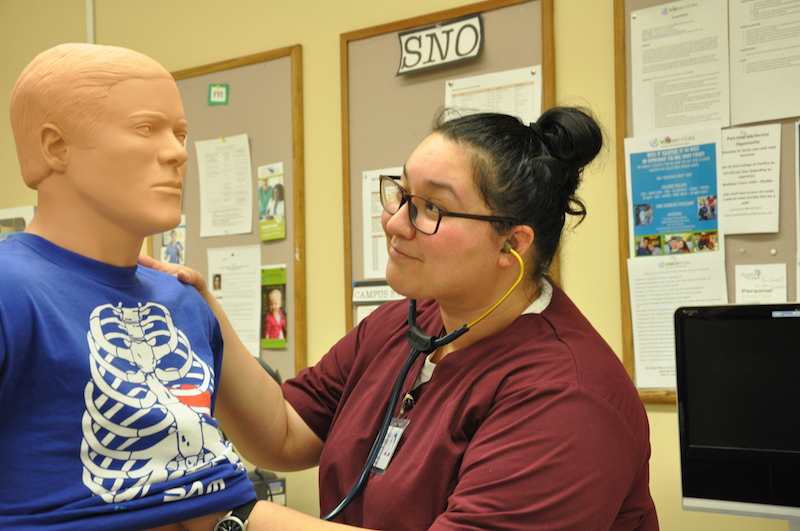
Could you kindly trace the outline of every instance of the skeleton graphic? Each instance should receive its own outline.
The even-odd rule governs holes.
[[[186,336],[174,326],[170,313],[164,306],[152,302],[127,309],[120,304],[115,307],[109,304],[96,307],[91,315],[87,337],[90,355],[91,378],[84,388],[85,411],[82,420],[81,458],[83,465],[83,482],[94,494],[102,496],[109,504],[145,496],[150,485],[195,472],[222,460],[238,461],[228,443],[221,440],[217,429],[208,421],[214,382],[208,365],[194,354]]]

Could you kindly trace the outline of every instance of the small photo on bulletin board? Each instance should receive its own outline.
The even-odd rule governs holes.
[[[385,282],[385,264],[381,263],[381,248],[385,253],[385,239],[380,228],[380,206],[374,186],[380,174],[399,175],[408,156],[429,133],[435,113],[444,107],[502,112],[535,121],[540,113],[554,105],[553,0],[492,0],[341,35],[343,149],[345,198],[344,202],[346,313],[348,330],[377,305],[399,297]],[[516,107],[482,107],[492,96],[501,92],[515,103]],[[449,62],[451,48],[461,50],[463,56]],[[558,280],[558,267],[555,262],[550,275]],[[467,90],[465,80],[469,80],[474,90]],[[533,117],[528,112],[529,106],[535,108]],[[439,44],[423,49],[424,43]],[[424,63],[425,68],[408,68]],[[479,40],[483,47],[478,54]]]
[[[664,2],[659,0],[615,0],[617,114],[617,147],[624,362],[645,402],[675,403],[676,397],[674,310],[680,307],[797,302],[798,253],[797,138],[800,101],[794,93],[800,77],[794,50],[800,47],[800,33],[788,34],[783,29],[800,25],[800,14],[788,4],[717,0]]]

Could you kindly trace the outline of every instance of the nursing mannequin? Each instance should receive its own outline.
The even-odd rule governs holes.
[[[28,186],[38,191],[38,209],[27,231],[80,254],[116,265],[133,265],[144,238],[154,233],[172,228],[179,223],[181,191],[187,157],[183,144],[187,127],[177,86],[168,72],[152,59],[126,49],[91,45],[61,45],[37,57],[21,76],[12,95],[11,120],[23,178]]]
[[[178,89],[170,74],[156,61],[126,48],[83,44],[63,44],[41,53],[24,69],[11,96],[10,117],[23,179],[38,195],[38,209],[24,232],[0,242],[0,457],[0,528],[75,529],[213,529],[219,517],[256,499],[251,482],[229,442],[222,440],[213,413],[221,369],[222,341],[218,323],[196,290],[165,274],[135,266],[144,238],[174,228],[180,221],[182,188],[188,155],[183,145],[188,127]]]

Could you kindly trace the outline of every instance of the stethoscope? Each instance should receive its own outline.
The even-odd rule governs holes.
[[[516,258],[520,266],[518,277],[510,288],[485,312],[475,320],[440,338],[425,333],[416,323],[416,300],[409,299],[408,319],[409,331],[405,334],[411,350],[397,378],[380,428],[360,475],[351,490],[335,509],[321,519],[329,521],[338,516],[352,501],[368,480],[372,467],[380,452],[389,429],[406,377],[420,354],[430,354],[440,347],[447,345],[461,336],[496,309],[513,291],[521,281],[524,273],[524,265],[522,259],[510,243],[506,242],[503,250],[512,253]]]

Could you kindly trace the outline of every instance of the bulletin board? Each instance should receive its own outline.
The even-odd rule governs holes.
[[[304,170],[302,75],[302,50],[300,44],[289,47],[174,72],[182,98],[189,127],[189,136],[186,143],[189,159],[184,189],[183,210],[186,219],[185,230],[186,265],[201,272],[209,282],[207,253],[208,249],[259,245],[262,266],[286,265],[286,291],[283,300],[287,326],[286,349],[261,349],[259,357],[286,380],[307,365],[306,351]],[[200,238],[201,204],[197,154],[194,142],[211,139],[221,139],[247,133],[251,158],[253,187],[253,225],[251,233]],[[286,229],[286,238],[261,242],[259,232],[257,167],[283,162]],[[227,85],[227,104],[212,104],[209,94],[210,85]],[[154,252],[157,258],[160,252],[157,247]]]
[[[415,148],[429,134],[435,112],[444,106],[446,83],[450,80],[537,65],[541,66],[542,109],[553,107],[555,98],[553,35],[553,0],[492,0],[340,35],[341,57],[345,257],[346,317],[348,330],[356,323],[356,306],[353,302],[354,283],[365,283],[363,259],[364,244],[362,214],[362,176],[364,171],[402,166]],[[422,28],[473,15],[480,12],[482,18],[484,49],[478,58],[405,75],[396,75],[401,55],[399,33],[415,28]],[[558,267],[554,260],[552,275],[557,277]]]
[[[731,128],[756,126],[774,123],[781,123],[780,165],[779,233],[733,234],[724,236],[725,263],[728,297],[730,303],[735,303],[735,265],[772,264],[786,264],[787,276],[787,301],[795,301],[797,292],[796,263],[797,250],[796,189],[796,134],[795,127],[798,117],[789,117],[785,119],[745,124],[732,124]],[[616,150],[620,249],[619,247],[623,338],[623,361],[632,379],[635,373],[634,330],[632,322],[630,293],[627,261],[631,254],[628,204],[624,141],[633,132],[630,23],[633,11],[669,4],[662,0],[614,0],[615,47],[616,121]],[[676,403],[676,389],[638,389],[643,402],[656,403]]]

